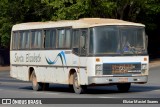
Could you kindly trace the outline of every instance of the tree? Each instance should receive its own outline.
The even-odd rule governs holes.
[[[159,31],[160,27],[160,1],[158,0],[17,0],[0,0],[0,38],[2,46],[6,48],[9,48],[10,37],[11,29],[14,24],[20,23],[37,21],[64,20],[70,20],[88,17],[88,18],[92,17],[109,18],[114,18],[119,19],[136,22],[142,23],[146,25],[146,31],[149,36],[149,43],[152,44],[152,40],[157,42],[160,41],[160,37],[157,35],[160,35]],[[154,38],[153,36],[154,33]]]
[[[160,37],[160,19],[159,21],[160,17],[160,1],[158,0],[146,0],[144,7],[140,13],[138,17],[138,21],[145,24],[146,26],[146,32],[148,36],[149,40],[148,48],[150,56],[151,57],[155,57],[159,56],[160,49],[159,45]]]
[[[51,15],[53,9],[50,7],[46,6],[46,4],[41,2],[41,0],[32,0],[34,1],[28,0],[18,0],[20,1],[14,0],[1,0],[0,3],[0,31],[1,45],[6,48],[9,48],[10,41],[11,29],[14,24],[26,22],[40,21],[44,21],[52,19],[51,18],[52,14]]]

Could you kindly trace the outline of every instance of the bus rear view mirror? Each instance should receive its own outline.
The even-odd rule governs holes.
[[[144,36],[146,37],[146,48],[148,48],[148,35]]]

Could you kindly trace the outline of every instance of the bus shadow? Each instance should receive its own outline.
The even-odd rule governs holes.
[[[111,86],[101,87],[89,88],[87,92],[89,92],[86,94],[112,94],[116,93],[114,94],[123,93],[133,93],[148,92],[158,90],[160,90],[160,86],[133,86],[135,85],[131,86],[130,90],[127,92],[122,92],[118,91],[117,87],[115,86]]]
[[[73,93],[73,91],[69,89],[68,85],[50,85],[48,89],[47,90],[43,90],[43,91],[48,92],[60,92]],[[24,87],[20,87],[19,89],[28,90],[32,91],[32,89],[33,91],[32,86],[28,86]]]
[[[113,88],[111,89],[107,88],[106,90],[106,86],[103,90],[103,87],[88,87],[85,93],[86,94],[105,94],[112,93],[116,93],[118,92],[114,89]],[[69,85],[60,86],[60,85],[55,86],[54,85],[50,86],[50,88],[46,91],[55,92],[61,92],[70,93],[74,93],[73,89],[71,89],[67,86]]]
[[[143,86],[137,85],[133,85],[131,88],[131,92],[146,92],[159,90],[160,92],[160,86]]]
[[[57,85],[54,84],[52,85],[50,85],[49,89],[46,91],[53,92],[62,92],[69,93],[73,93],[73,90],[70,89],[68,85],[61,85],[57,84],[59,85],[55,84]]]
[[[116,86],[96,86],[94,87],[88,87],[86,93],[87,94],[111,94],[115,93],[119,94],[117,93],[123,93],[119,91],[118,90]],[[134,93],[143,92],[147,92],[156,90],[160,90],[160,86],[144,86],[136,85],[132,85],[129,91],[130,92],[123,92],[126,93]],[[72,90],[67,86],[69,85],[57,85],[51,84],[48,90],[45,91],[48,92],[57,92],[70,93],[74,93],[73,90]],[[28,90],[32,90],[32,87],[30,86],[26,87],[21,87],[20,89]]]

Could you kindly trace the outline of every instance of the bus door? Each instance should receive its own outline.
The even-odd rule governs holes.
[[[73,56],[73,64],[74,66],[78,66],[78,68],[84,67],[86,64],[86,53],[87,51],[86,46],[87,48],[86,43],[88,31],[87,29],[78,29],[77,31],[77,29],[73,31],[73,37],[72,42],[73,40],[72,48],[73,46],[73,54],[74,52],[75,56]]]
[[[80,60],[79,58],[81,67],[85,67],[87,62],[87,56],[86,58],[87,48],[87,40],[88,30],[86,29],[80,29],[80,41],[79,45],[80,53]]]

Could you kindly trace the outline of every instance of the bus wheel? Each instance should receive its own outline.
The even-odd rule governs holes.
[[[87,86],[85,85],[79,85],[78,83],[78,79],[76,71],[73,76],[73,88],[75,93],[77,94],[81,94],[85,92],[87,88]]]
[[[69,86],[69,90],[72,92],[74,92],[73,85],[70,84]]]
[[[40,83],[40,84],[42,88],[42,90],[48,90],[49,88],[49,83]]]
[[[42,90],[42,84],[44,83],[37,82],[37,80],[35,72],[33,70],[32,77],[32,86],[33,90],[38,91]]]
[[[117,87],[120,92],[128,92],[130,88],[131,84],[132,83],[125,83],[121,84],[118,84]]]

